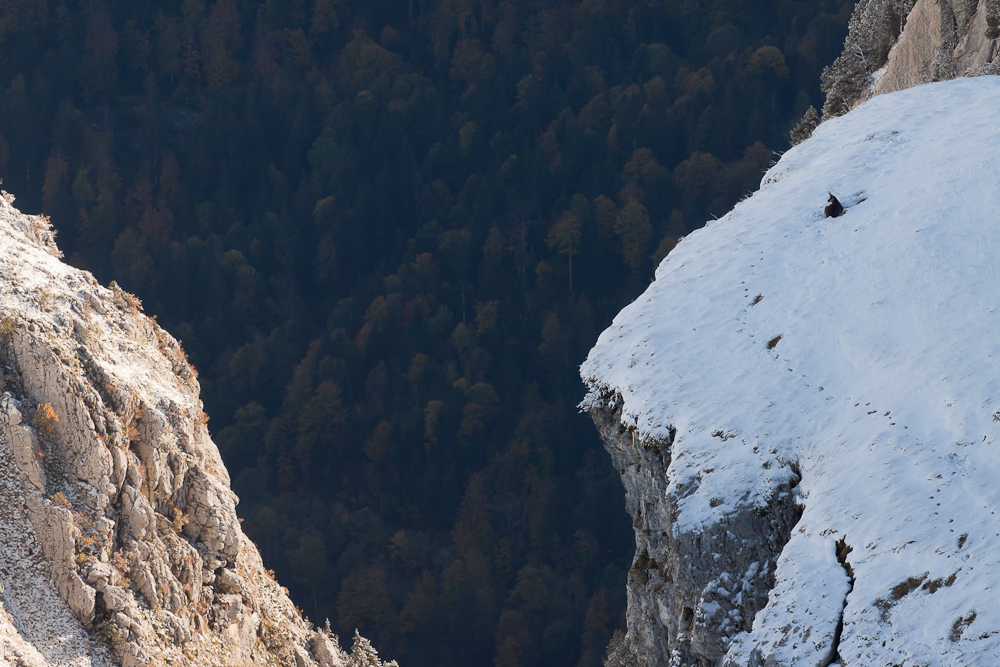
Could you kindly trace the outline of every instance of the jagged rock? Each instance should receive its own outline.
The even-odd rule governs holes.
[[[60,594],[84,625],[89,625],[95,618],[95,590],[84,583],[78,573],[71,571],[60,565],[53,564],[53,576],[57,581]]]
[[[210,552],[219,556],[222,561],[228,564],[234,563],[240,547],[239,538],[240,533],[235,511],[236,497],[233,492],[202,470],[195,468],[188,471],[184,489],[186,493],[183,497],[184,505],[189,514],[189,520],[183,529],[186,536],[202,543]]]
[[[750,628],[756,613],[764,608],[774,581],[775,563],[802,511],[795,503],[794,487],[800,481],[793,470],[787,469],[785,483],[774,486],[763,513],[753,502],[737,503],[725,518],[711,526],[684,530],[675,523],[680,505],[691,489],[671,483],[669,472],[673,439],[660,440],[645,438],[622,426],[620,402],[612,402],[590,412],[625,487],[627,512],[633,517],[637,549],[627,581],[629,641],[633,650],[654,665],[686,664],[704,660],[712,665],[724,656],[733,637]]]
[[[345,659],[339,647],[325,632],[318,631],[314,633],[311,643],[312,653],[321,667],[344,667]]]
[[[103,602],[106,610],[110,612],[125,612],[132,610],[129,608],[136,606],[131,597],[125,590],[117,586],[111,585],[105,585],[102,590]]]
[[[230,478],[207,429],[196,377],[177,341],[141,312],[139,301],[114,284],[102,288],[91,275],[62,264],[46,218],[21,214],[11,204],[13,197],[4,192],[0,204],[0,496],[0,553],[6,565],[0,576],[0,664],[146,667],[153,661],[193,667],[239,664],[314,665],[310,647],[317,646],[320,661],[342,655],[338,647],[316,642],[314,631],[263,567],[256,547],[242,534],[235,510],[238,499],[230,489]]]
[[[218,575],[218,586],[223,592],[241,594],[243,590],[243,581],[241,577],[231,570],[223,568]]]
[[[987,37],[987,0],[970,3],[966,0],[917,0],[907,19],[907,25],[890,52],[883,70],[876,74],[872,93],[879,94],[907,88],[934,80],[950,79],[968,72],[975,73],[994,60],[997,40]]]
[[[317,663],[310,656],[306,650],[301,647],[297,646],[294,649],[294,658],[296,667],[314,667]]]
[[[34,430],[21,425],[21,415],[14,401],[8,396],[4,396],[0,401],[0,417],[9,435],[9,446],[18,467],[39,492],[44,493],[46,487],[44,471],[39,460],[43,453]]]

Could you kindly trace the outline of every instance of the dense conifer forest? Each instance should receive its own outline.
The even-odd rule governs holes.
[[[679,239],[751,192],[809,106],[821,107],[820,73],[840,52],[853,2],[840,0],[412,0],[389,3],[351,0],[0,0],[0,173],[22,210],[50,215],[69,261],[133,292],[183,344],[199,371],[209,424],[233,477],[245,529],[307,616],[349,638],[358,627],[387,656],[407,667],[486,665],[598,666],[613,631],[623,624],[625,580],[634,547],[620,483],[588,417],[575,409],[584,392],[575,370],[603,327],[650,282],[655,265]]]

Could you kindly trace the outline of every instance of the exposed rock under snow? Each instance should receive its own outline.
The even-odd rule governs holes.
[[[629,577],[628,641],[643,665],[779,665],[1000,664],[1000,611],[993,589],[1000,577],[1000,490],[995,481],[1000,471],[1000,241],[1000,139],[994,114],[1000,106],[1000,78],[988,76],[930,84],[874,98],[848,114],[822,124],[810,139],[789,150],[764,178],[760,190],[727,215],[688,236],[659,266],[654,283],[604,331],[580,372],[591,390],[585,400],[624,479],[638,550]],[[828,190],[839,197],[847,212],[834,220],[822,218]]]

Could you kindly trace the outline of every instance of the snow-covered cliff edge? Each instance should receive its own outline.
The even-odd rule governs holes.
[[[90,274],[62,264],[46,218],[23,215],[12,206],[13,197],[5,192],[0,200],[0,533],[0,664],[40,667],[51,665],[284,665],[291,667],[380,664],[364,639],[356,639],[356,653],[348,657],[324,631],[314,631],[263,566],[256,548],[241,532],[227,471],[208,433],[195,373],[175,340],[141,312],[139,301],[116,286],[102,288]]]
[[[590,392],[585,400],[623,477],[638,550],[629,577],[628,641],[641,665],[779,665],[1000,664],[1000,610],[991,591],[1000,577],[1000,490],[994,481],[1000,472],[1000,247],[1000,139],[994,115],[1000,104],[1000,78],[989,76],[930,84],[874,98],[843,117],[827,121],[768,172],[759,191],[724,217],[687,237],[659,266],[654,283],[604,331],[581,370]],[[840,218],[822,218],[828,190],[848,208]]]

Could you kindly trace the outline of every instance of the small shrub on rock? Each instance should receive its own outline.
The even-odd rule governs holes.
[[[41,436],[48,437],[54,433],[55,425],[59,420],[58,415],[49,402],[44,404],[38,404],[31,420],[32,425]]]

